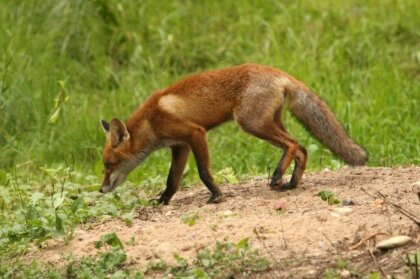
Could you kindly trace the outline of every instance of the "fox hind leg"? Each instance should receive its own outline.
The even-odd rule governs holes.
[[[306,165],[307,156],[306,153],[306,149],[301,146],[290,136],[286,132],[280,121],[276,121],[271,118],[269,118],[262,122],[261,119],[256,123],[250,123],[249,119],[238,117],[236,119],[241,128],[245,131],[261,139],[265,140],[278,147],[282,148],[284,152],[274,172],[270,183],[270,187],[275,190],[280,190],[282,191],[295,188],[301,179]],[[294,159],[295,165],[291,179],[288,183],[282,184],[282,177],[291,163]]]
[[[305,148],[297,144],[296,150],[291,152],[289,149],[286,149],[283,154],[282,158],[281,158],[277,167],[273,174],[270,184],[270,187],[275,190],[279,190],[283,191],[295,188],[298,184],[302,176],[306,166],[307,157],[307,153]],[[294,161],[294,167],[292,175],[290,181],[282,185],[282,177],[290,164],[292,158]]]
[[[295,188],[301,179],[303,174],[306,167],[307,157],[307,153],[306,149],[295,141],[297,145],[296,150],[293,157],[294,163],[294,167],[292,175],[290,181],[282,185],[281,184],[281,178],[290,162],[286,162],[290,159],[286,157],[289,153],[287,148],[283,148],[284,152],[282,157],[279,162],[278,166],[274,172],[272,178],[270,185],[273,188],[277,189],[280,184],[281,186],[280,190],[287,190]],[[284,134],[288,135],[286,130],[283,125],[281,121],[281,110],[279,109],[276,113],[274,119],[275,124]],[[291,137],[290,140],[294,141]]]

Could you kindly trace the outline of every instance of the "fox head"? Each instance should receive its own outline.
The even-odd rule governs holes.
[[[99,191],[103,193],[111,192],[119,185],[123,182],[131,170],[137,166],[135,157],[131,151],[132,149],[132,144],[130,140],[130,135],[126,127],[123,122],[116,118],[113,118],[110,123],[109,123],[101,119],[101,125],[106,134],[106,143],[103,152],[104,173],[104,177],[102,185]]]

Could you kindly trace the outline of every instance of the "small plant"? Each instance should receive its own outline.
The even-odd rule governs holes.
[[[373,272],[369,275],[368,279],[380,279],[381,277],[379,272]]]
[[[42,176],[27,177],[0,171],[0,182],[5,185],[0,187],[0,258],[8,258],[7,254],[16,252],[14,247],[24,248],[28,243],[33,242],[40,244],[51,238],[63,239],[67,243],[73,236],[73,230],[79,223],[88,221],[95,218],[100,219],[112,217],[122,219],[127,225],[131,225],[136,209],[148,205],[147,200],[139,195],[128,182],[111,195],[99,196],[97,192],[93,192],[89,190],[99,179],[93,176],[85,177],[71,167],[61,165],[53,168],[40,167]]]
[[[342,269],[347,268],[348,264],[348,262],[346,260],[342,259],[338,259],[336,264],[338,268]]]
[[[148,272],[156,271],[160,272],[164,271],[168,275],[178,278],[228,278],[238,273],[249,273],[265,271],[270,267],[270,263],[264,258],[260,256],[257,250],[252,249],[248,242],[248,238],[244,238],[237,243],[223,242],[217,242],[214,250],[207,249],[203,249],[198,252],[197,257],[190,265],[186,259],[178,255],[174,255],[178,265],[171,266],[167,265],[162,259],[151,263],[148,268]]]
[[[54,99],[54,111],[50,117],[48,121],[48,124],[56,124],[59,118],[61,110],[62,112],[63,110],[64,104],[69,100],[69,96],[65,87],[65,82],[61,80],[59,82],[60,90],[56,97]]]
[[[99,254],[96,258],[90,257],[84,257],[80,260],[70,262],[66,269],[66,276],[70,278],[83,278],[93,275],[97,277],[124,278],[130,276],[130,271],[121,269],[127,258],[127,256],[123,250],[123,244],[115,232],[105,234],[100,237],[100,240],[95,243],[95,247],[99,249],[103,247],[107,250]],[[124,277],[117,277],[122,276]]]
[[[189,226],[191,226],[195,225],[197,220],[199,219],[199,215],[196,213],[195,212],[191,213],[185,214],[181,216],[181,221]]]
[[[98,248],[109,246],[114,248],[123,250],[124,249],[121,240],[120,240],[115,232],[111,232],[113,233],[108,233],[100,237],[100,240],[95,243],[95,248],[100,249]]]
[[[235,184],[239,182],[239,181],[233,169],[229,167],[227,167],[223,169],[214,174],[216,180],[220,183],[226,183]]]
[[[340,202],[340,200],[336,197],[334,192],[330,190],[322,190],[317,195],[317,196],[321,197],[322,200],[327,201],[329,205],[333,205],[341,203]]]

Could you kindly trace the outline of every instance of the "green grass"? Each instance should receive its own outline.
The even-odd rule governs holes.
[[[59,237],[70,239],[72,228],[81,222],[110,216],[130,222],[131,211],[141,206],[148,206],[147,199],[163,187],[171,159],[166,149],[154,153],[129,178],[129,182],[115,194],[98,200],[91,192],[98,189],[102,169],[101,152],[105,138],[98,120],[116,117],[125,119],[152,93],[187,75],[210,69],[250,62],[265,64],[280,68],[300,79],[325,99],[351,136],[370,153],[369,166],[386,166],[420,164],[420,2],[415,0],[355,1],[135,1],[128,0],[66,1],[37,0],[29,1],[2,0],[0,5],[0,250],[6,257],[24,254],[28,243]],[[281,151],[243,132],[232,122],[208,133],[214,173],[219,180],[235,181],[238,177],[261,174],[273,169],[281,155]],[[287,112],[284,120],[288,131],[309,149],[308,170],[339,167],[343,164],[310,136]],[[198,181],[194,161],[191,157],[184,185]]]
[[[99,118],[109,119],[115,116],[125,119],[153,92],[189,74],[246,62],[256,62],[281,68],[303,81],[327,101],[352,137],[370,152],[370,165],[418,164],[420,151],[420,112],[418,103],[420,99],[420,45],[420,4],[416,1],[199,1],[15,1],[7,0],[0,3],[0,18],[2,25],[0,32],[0,168],[7,170],[17,168],[36,170],[39,166],[58,164],[75,159],[76,167],[98,175],[95,165],[100,161],[104,135],[98,123]],[[237,174],[264,172],[278,161],[281,151],[242,132],[231,123],[209,133],[213,169],[218,170],[231,166]],[[152,156],[134,176],[137,180],[166,173],[169,162],[168,151],[162,151]],[[331,164],[332,155],[321,146],[310,154],[309,169],[320,169]],[[48,124],[48,120],[54,111],[54,99],[61,89],[58,81],[64,81],[69,100],[64,103],[56,125]],[[286,125],[291,134],[306,146],[318,143],[287,114]]]

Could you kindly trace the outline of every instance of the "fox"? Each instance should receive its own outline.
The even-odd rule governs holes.
[[[208,203],[219,203],[225,201],[225,197],[211,174],[209,152],[206,136],[206,132],[230,120],[234,120],[242,130],[281,149],[283,153],[272,175],[269,185],[272,190],[283,191],[294,189],[301,181],[307,162],[307,150],[288,134],[282,122],[282,111],[285,106],[309,131],[317,139],[335,155],[350,165],[364,165],[368,159],[367,151],[350,138],[325,102],[302,82],[290,75],[278,69],[263,65],[249,63],[217,70],[212,70],[187,77],[151,95],[128,119],[125,123],[114,117],[110,122],[99,120],[106,135],[106,141],[103,151],[104,177],[100,192],[105,193],[112,191],[123,182],[129,173],[138,166],[154,151],[161,148],[170,147],[172,157],[165,189],[156,202],[167,205],[178,189],[190,151],[192,151],[200,179],[211,193]],[[290,180],[284,184],[282,178],[293,160],[294,166]]]

